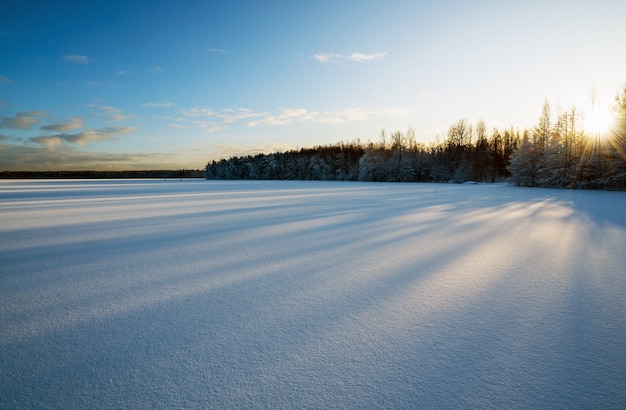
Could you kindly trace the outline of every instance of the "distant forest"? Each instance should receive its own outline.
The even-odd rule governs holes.
[[[626,84],[616,97],[612,112],[615,117],[614,125],[607,136],[591,135],[583,129],[583,113],[577,108],[559,112],[555,121],[551,122],[551,107],[545,102],[537,125],[530,129],[488,129],[484,120],[472,125],[467,119],[461,119],[449,128],[445,139],[427,144],[416,141],[415,132],[411,129],[404,133],[397,131],[388,135],[383,131],[378,142],[343,142],[331,145],[251,156],[241,156],[208,163],[205,168],[205,178],[210,179],[309,180],[377,181],[394,182],[489,182],[508,181],[520,186],[550,187],[590,189],[626,190]]]
[[[157,170],[135,171],[39,171],[4,171],[0,172],[0,178],[5,179],[123,179],[127,178],[131,179],[180,178],[203,178],[205,173],[201,170],[183,169],[181,170]]]

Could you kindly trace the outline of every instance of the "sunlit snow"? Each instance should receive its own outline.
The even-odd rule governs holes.
[[[0,181],[0,408],[626,408],[626,193],[518,188],[505,185],[404,184],[327,182],[101,180],[97,181]]]

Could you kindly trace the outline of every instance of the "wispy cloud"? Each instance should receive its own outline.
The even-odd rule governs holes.
[[[63,122],[57,123],[41,126],[41,130],[45,131],[58,132],[66,132],[76,130],[84,127],[84,121],[80,118],[72,118]]]
[[[212,48],[207,51],[210,53],[218,53],[223,54],[227,52],[223,49],[219,48]]]
[[[323,63],[332,63],[337,62],[342,59],[341,55],[336,53],[321,52],[314,55],[313,54],[313,58]]]
[[[36,117],[47,117],[48,113],[44,111],[31,111],[29,112],[19,112],[11,117],[0,117],[0,128],[19,129],[26,130],[30,130],[32,127],[40,122],[40,119]]]
[[[350,55],[344,58],[350,61],[361,62],[371,61],[381,59],[386,55],[386,52],[382,52],[380,53],[368,54],[358,53],[354,53]]]
[[[105,141],[115,139],[116,136],[130,133],[137,129],[133,127],[107,127],[100,130],[87,130],[79,133],[71,134],[63,133],[50,136],[41,136],[29,138],[29,141],[34,142],[47,147],[53,149],[60,145],[69,143],[75,145],[82,146],[89,143],[97,141]]]
[[[340,124],[359,121],[363,121],[375,116],[385,115],[389,116],[400,117],[407,115],[408,111],[404,109],[394,108],[370,109],[355,107],[337,111],[328,111],[324,112],[314,111],[308,111],[304,109],[285,109],[280,113],[276,115],[270,115],[256,121],[252,121],[246,124],[251,127],[255,127],[261,125],[286,125],[298,122],[314,122],[330,124]]]
[[[217,116],[217,114],[212,108],[200,107],[193,107],[195,108],[185,109],[180,111],[183,116],[186,117],[196,117],[203,116],[210,117]]]
[[[156,66],[149,69],[150,73],[151,72],[160,74],[165,72],[163,68],[160,66]]]
[[[275,115],[266,115],[260,120],[248,122],[247,125],[251,127],[255,127],[261,125],[284,125],[296,122],[307,121],[314,121],[319,114],[319,112],[310,112],[305,109],[297,108],[292,108],[288,109],[284,109],[279,113]]]
[[[140,105],[146,108],[163,108],[175,106],[175,104],[170,102],[160,103],[148,102]]]
[[[376,116],[385,116],[402,117],[408,114],[408,110],[399,108],[370,108],[354,107],[336,111],[312,111],[302,108],[284,108],[275,113],[265,111],[257,112],[247,108],[225,109],[216,110],[208,107],[198,107],[179,111],[183,115],[168,127],[182,130],[193,126],[206,132],[216,132],[224,129],[231,124],[242,122],[248,127],[288,125],[305,122],[313,122],[329,124],[340,124],[359,121],[363,121]]]
[[[0,76],[0,84],[10,84],[13,82],[10,79],[1,75]]]
[[[404,117],[408,112],[408,110],[399,108],[385,108],[371,109],[359,107],[351,107],[343,110],[331,112],[325,112],[316,119],[319,122],[331,124],[347,123],[351,122],[364,121],[372,117],[379,116]]]
[[[365,62],[377,60],[381,59],[388,53],[382,52],[369,54],[359,53],[353,53],[349,55],[344,55],[336,53],[328,52],[320,52],[313,55],[312,58],[322,63],[328,64],[331,63],[339,63],[343,61],[361,62]]]
[[[125,114],[122,109],[117,108],[112,106],[97,106],[92,104],[87,106],[98,111],[98,113],[94,116],[107,119],[118,122],[120,122],[137,116],[134,114]]]
[[[88,57],[84,55],[69,54],[64,56],[63,57],[63,61],[64,60],[71,63],[78,64],[87,64],[91,61]]]
[[[193,121],[192,124],[198,129],[205,133],[210,134],[212,134],[223,130],[227,127],[220,125],[214,122],[198,121]]]
[[[182,119],[202,117],[213,118],[221,121],[221,125],[227,125],[235,122],[252,118],[267,116],[270,113],[264,112],[258,112],[245,108],[232,108],[217,110],[205,107],[198,107],[182,110],[181,111]],[[195,119],[192,123],[208,132],[216,132],[223,129],[223,126],[216,125],[216,121],[204,121]]]
[[[218,118],[222,118],[225,124],[230,124],[238,121],[262,116],[267,115],[267,112],[255,112],[252,110],[245,108],[239,108],[237,109],[226,109],[221,112],[218,116]]]

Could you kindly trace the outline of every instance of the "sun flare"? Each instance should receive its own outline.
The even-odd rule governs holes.
[[[597,107],[587,111],[584,116],[584,128],[587,133],[592,136],[607,136],[614,123],[615,120],[613,115],[607,107],[607,109]]]

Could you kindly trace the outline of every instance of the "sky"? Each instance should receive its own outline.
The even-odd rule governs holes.
[[[235,155],[250,155],[352,141],[378,141],[380,133],[414,129],[418,140],[426,143],[445,138],[448,128],[459,119],[484,120],[489,128],[532,127],[538,120],[545,100],[555,111],[588,104],[590,99],[608,105],[626,81],[626,54],[624,50],[626,2],[619,0],[571,1],[366,1],[362,0],[318,1],[82,1],[8,1],[0,15],[0,170],[27,170],[190,169],[203,168],[207,162]]]

